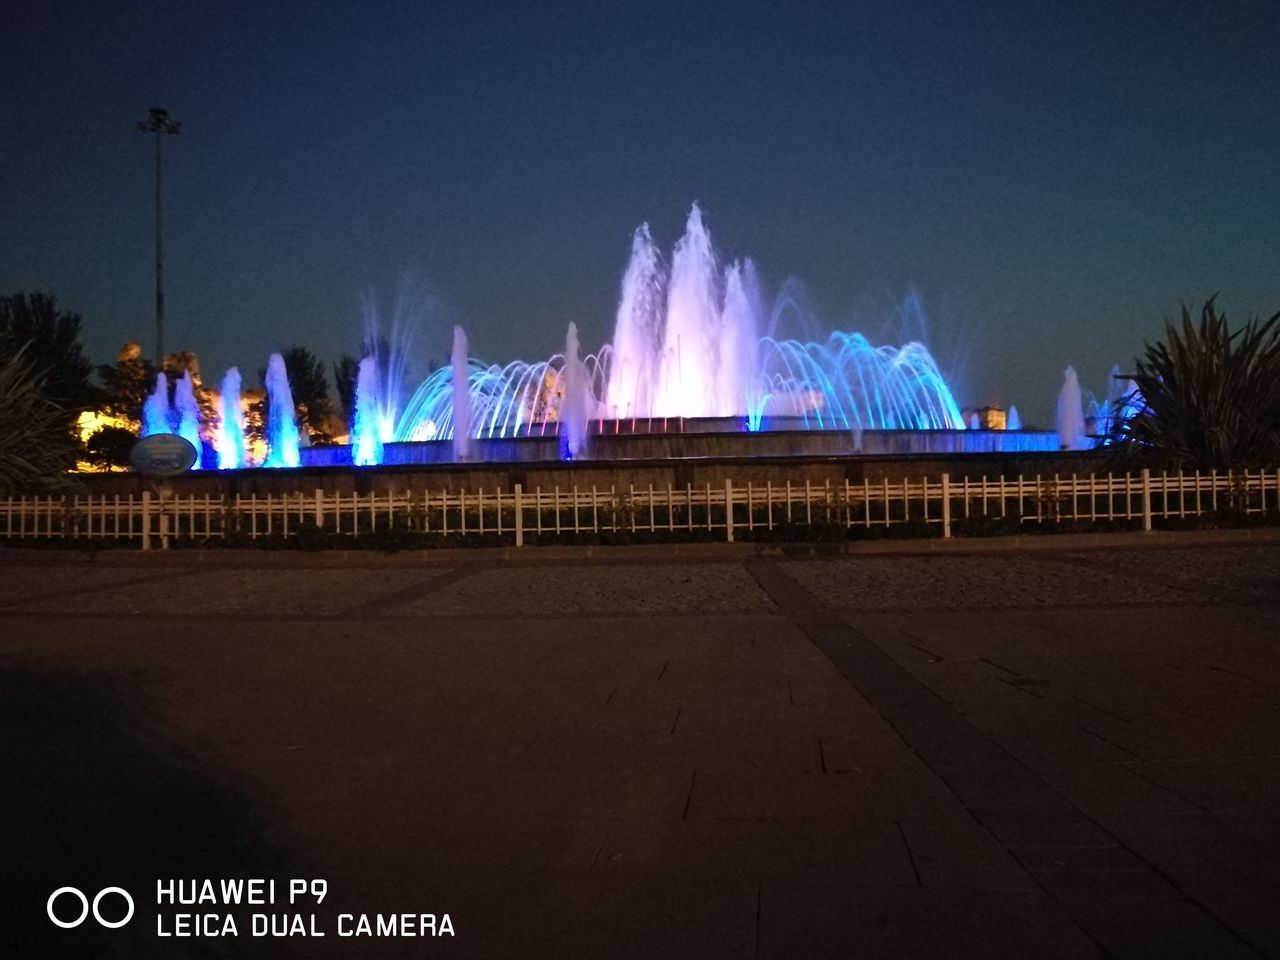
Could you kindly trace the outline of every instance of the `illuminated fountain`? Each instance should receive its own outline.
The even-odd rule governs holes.
[[[374,368],[373,386],[366,391],[366,405],[371,402],[379,440],[384,443],[393,441],[409,370],[409,359],[415,331],[426,309],[426,298],[414,288],[414,284],[406,277],[397,290],[389,319],[384,319],[372,290],[365,296],[363,307],[364,325],[362,343],[362,356],[372,359]]]
[[[233,366],[226,371],[220,386],[220,400],[221,416],[216,435],[216,447],[219,469],[236,469],[246,466],[245,420],[241,404],[241,376],[237,368]]]
[[[473,411],[471,373],[466,334],[461,326],[455,326],[451,353],[450,380],[452,407],[447,418],[452,420],[453,459],[461,461],[469,458],[472,432],[472,415]]]
[[[141,435],[145,437],[157,434],[172,433],[167,375],[162,371],[157,374],[156,384],[153,391],[144,402],[142,430]]]
[[[364,325],[348,446],[303,448],[282,356],[272,355],[266,375],[265,466],[390,464],[510,460],[712,456],[731,449],[737,455],[904,453],[1025,452],[1059,449],[1057,434],[1021,430],[1016,410],[1010,409],[1009,432],[969,428],[934,357],[918,339],[896,345],[874,345],[861,333],[843,331],[792,338],[779,333],[817,328],[796,282],[788,281],[770,307],[751,259],[721,262],[696,203],[667,261],[644,224],[634,232],[622,280],[612,340],[595,352],[583,352],[577,324],[568,323],[564,351],[544,360],[486,364],[471,355],[465,330],[454,326],[450,363],[432,370],[405,401],[409,350],[426,302],[403,283],[386,321],[371,294],[364,300]],[[233,368],[223,386],[223,425],[217,443],[220,467],[245,466],[243,417],[239,415],[240,381]],[[1085,446],[1080,384],[1074,382],[1074,403],[1067,393],[1075,374],[1069,370],[1059,411],[1079,413],[1061,426],[1072,450]],[[148,405],[148,424],[167,419],[167,391],[160,386]],[[734,435],[798,432],[822,435],[774,443]],[[663,435],[698,434],[720,440],[667,442]]]
[[[383,396],[380,389],[378,365],[375,356],[367,356],[359,362],[355,394],[355,408],[351,432],[352,461],[355,466],[376,465],[382,463],[384,443],[381,428],[383,410],[379,406],[379,399]]]
[[[177,419],[177,434],[190,443],[196,451],[196,458],[191,469],[196,470],[201,469],[202,444],[199,434],[199,412],[194,393],[194,384],[189,370],[185,370],[175,385],[174,409]]]
[[[634,233],[630,258],[623,278],[621,298],[617,313],[611,365],[606,388],[607,414],[616,420],[649,415],[656,399],[660,368],[660,344],[663,336],[665,301],[665,280],[659,252],[651,239],[648,224],[642,224]]]
[[[266,437],[268,453],[263,465],[267,467],[297,467],[300,462],[300,439],[295,407],[282,354],[274,353],[270,356],[265,381],[268,407],[267,412]]]
[[[168,375],[162,371],[157,376],[155,386],[144,402],[143,409],[141,436],[146,437],[158,434],[176,434],[191,444],[197,453],[190,470],[201,470],[202,444],[199,433],[200,427],[198,406],[194,394],[194,386],[190,371],[186,371],[175,381],[173,405],[170,404]]]
[[[1065,368],[1063,384],[1058,395],[1055,420],[1060,450],[1085,450],[1089,444],[1086,438],[1081,389],[1076,372],[1072,366]]]
[[[697,204],[690,211],[684,235],[674,248],[668,277],[645,224],[636,231],[622,288],[604,400],[606,411],[615,418],[680,417],[746,417],[754,430],[769,416],[798,417],[808,426],[848,429],[963,429],[959,410],[936,364],[922,344],[912,342],[901,348],[872,346],[862,335],[835,333],[825,344],[775,338],[774,333],[786,301],[781,299],[767,319],[756,271],[751,259],[736,261],[721,269]]]
[[[590,390],[589,373],[581,360],[577,328],[572,322],[568,325],[565,354],[561,372],[559,416],[561,453],[562,459],[569,460],[578,458],[585,450],[587,434],[587,422],[591,417],[594,400]]]
[[[966,427],[952,394],[928,349],[914,340],[900,347],[874,346],[861,334],[836,332],[822,342],[778,338],[773,334],[788,303],[782,299],[767,316],[754,264],[747,258],[721,268],[699,208],[695,204],[667,271],[646,224],[636,230],[623,280],[612,345],[583,358],[567,379],[588,384],[588,396],[581,398],[589,420],[672,422],[698,418],[733,418],[749,430],[767,429],[772,419],[800,429],[879,430],[958,430]],[[468,359],[469,413],[468,439],[510,438],[558,431],[560,425],[577,422],[582,416],[563,417],[566,396],[579,403],[577,391],[566,391],[566,353],[542,362],[488,366]],[[454,438],[457,434],[458,385],[464,382],[455,338],[452,375],[438,370],[423,382],[406,405],[395,432],[397,441]]]

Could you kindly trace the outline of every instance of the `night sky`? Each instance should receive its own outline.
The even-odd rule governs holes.
[[[387,301],[407,270],[435,302],[420,344],[420,362],[446,356],[452,322],[466,326],[474,353],[491,361],[542,358],[558,349],[571,319],[592,348],[609,338],[632,229],[645,219],[668,248],[696,198],[724,255],[753,255],[771,291],[790,275],[802,280],[822,322],[888,338],[895,303],[917,290],[930,315],[930,345],[954,374],[960,403],[1017,402],[1026,419],[1048,420],[1064,365],[1075,364],[1086,387],[1102,390],[1111,363],[1126,364],[1179,306],[1219,291],[1230,316],[1280,309],[1280,21],[1276,3],[1018,3],[514,4],[454,3],[61,3],[8,3],[0,45],[4,153],[0,173],[0,292],[46,289],[82,315],[94,360],[107,361],[127,338],[152,345],[152,143],[134,128],[150,106],[166,106],[184,127],[167,145],[168,347],[196,350],[209,380],[234,362],[252,376],[270,350],[301,342],[328,360],[358,348],[360,296],[372,286]]]

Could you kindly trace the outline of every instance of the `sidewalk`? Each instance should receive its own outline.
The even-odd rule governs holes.
[[[1280,953],[1274,894],[1280,887],[1280,539],[1251,532],[1112,540],[1048,537],[1063,549],[1028,549],[1020,539],[990,551],[859,550],[856,555],[759,555],[748,546],[458,551],[422,557],[209,551],[102,554],[92,562],[46,551],[8,552],[0,565],[0,697],[9,731],[0,814],[9,825],[5,919],[20,957],[442,957],[953,958],[1254,957]],[[157,878],[325,878],[330,896],[312,912],[327,937],[157,939]],[[139,894],[136,918],[122,930],[57,930],[44,918],[44,898],[66,883],[91,891],[116,884]],[[450,913],[454,937],[339,939],[338,914]],[[201,907],[238,916],[247,932],[249,908]]]

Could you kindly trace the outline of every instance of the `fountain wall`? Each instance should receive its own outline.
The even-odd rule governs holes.
[[[312,495],[316,490],[364,496],[392,492],[510,490],[519,482],[525,489],[637,487],[722,486],[727,478],[738,484],[833,483],[891,482],[949,473],[953,479],[1012,479],[1018,476],[1088,474],[1102,468],[1098,452],[908,453],[875,456],[828,453],[787,453],[671,458],[558,461],[558,439],[549,437],[536,440],[553,454],[553,459],[446,463],[387,464],[367,467],[304,466],[294,469],[255,468],[236,471],[209,471],[169,479],[160,484],[132,474],[92,474],[79,477],[85,491],[97,495],[128,495],[161,488],[165,495],[247,496],[286,493]],[[315,447],[315,451],[347,449]]]

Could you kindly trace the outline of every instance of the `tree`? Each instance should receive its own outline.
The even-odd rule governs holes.
[[[141,424],[143,406],[155,383],[155,371],[153,365],[144,358],[139,344],[132,342],[124,345],[118,354],[115,365],[100,365],[97,369],[98,380],[102,383],[103,403],[103,412],[136,426]]]
[[[43,393],[61,409],[69,430],[78,413],[93,407],[98,396],[89,379],[93,368],[79,341],[81,320],[77,313],[58,310],[54,295],[41,293],[19,294],[0,298],[0,355],[13,356],[22,350],[33,370],[40,372]]]
[[[1217,468],[1272,466],[1280,461],[1280,312],[1265,321],[1255,317],[1233,332],[1211,298],[1204,305],[1197,325],[1183,306],[1180,326],[1166,325],[1165,341],[1147,345],[1132,378],[1137,388],[1136,413],[1114,425],[1110,445],[1122,456],[1162,462],[1172,467]]]
[[[338,401],[344,420],[349,424],[354,414],[356,383],[358,376],[359,360],[346,353],[341,359],[333,364],[333,372]]]
[[[126,467],[130,465],[130,454],[138,439],[135,431],[124,427],[114,426],[105,426],[97,430],[86,439],[83,453],[85,460],[97,468]]]
[[[76,449],[74,437],[67,427],[68,411],[52,396],[45,371],[39,367],[33,357],[34,352],[28,343],[13,352],[0,353],[0,493],[55,487],[65,482],[67,472],[74,464]]]

